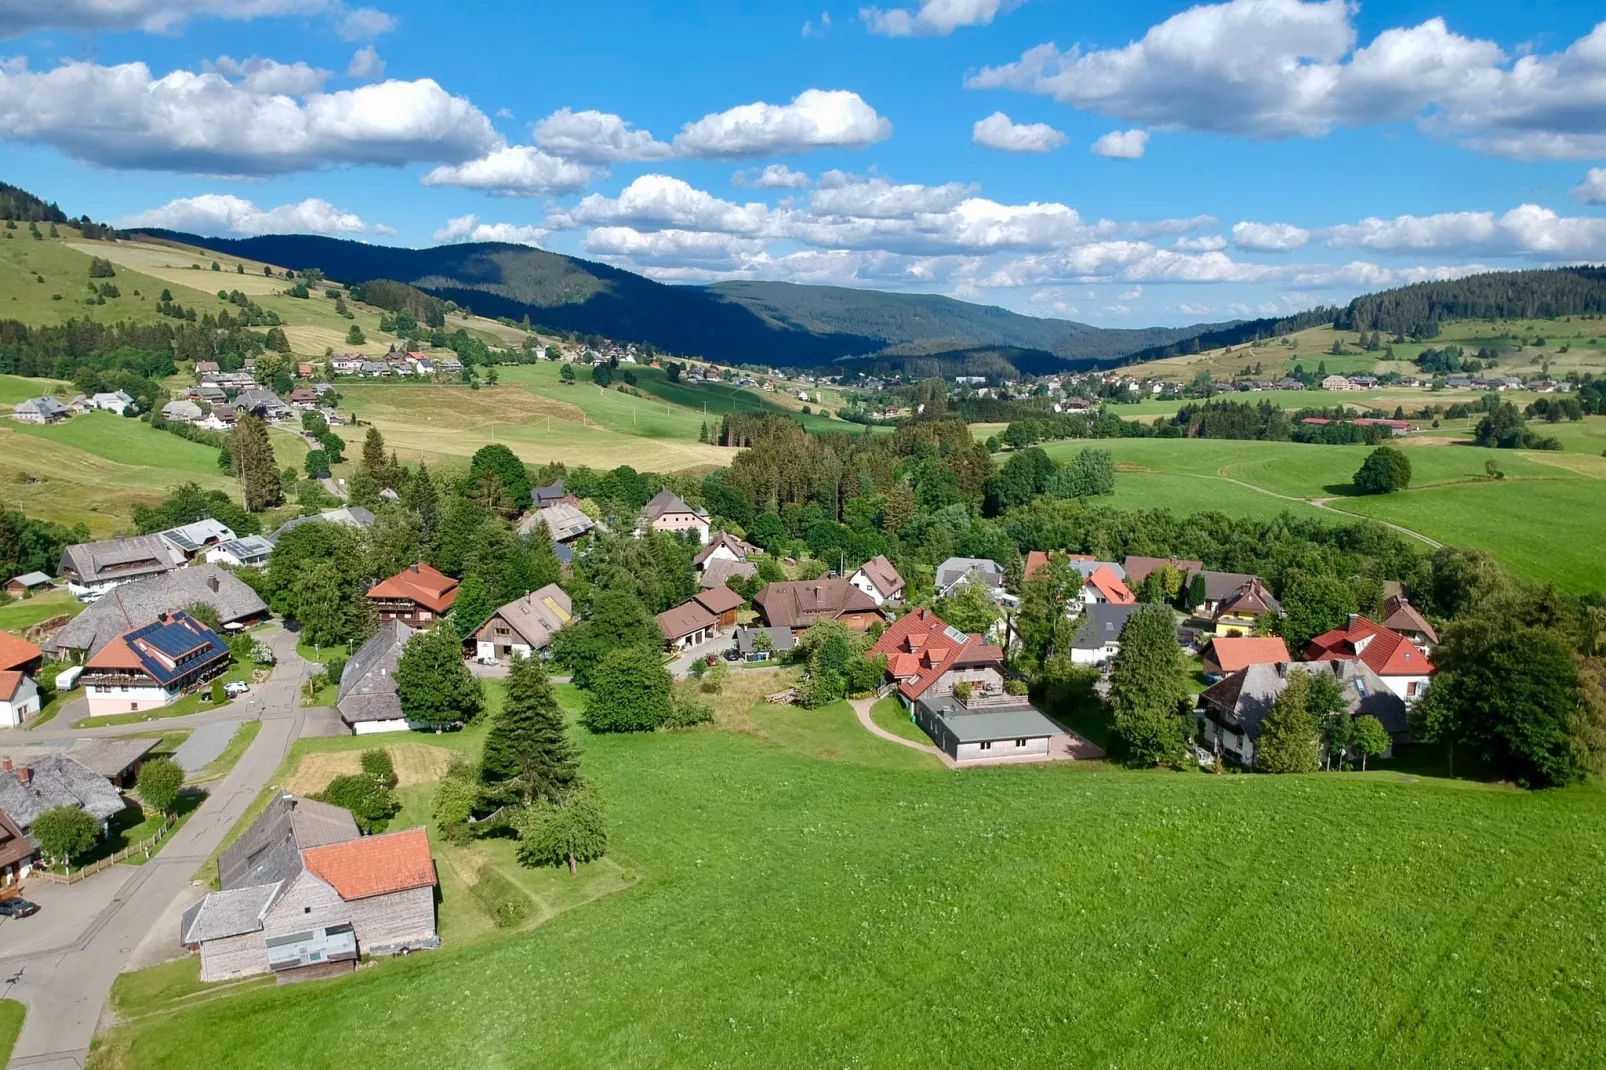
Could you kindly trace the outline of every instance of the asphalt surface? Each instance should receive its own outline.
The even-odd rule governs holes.
[[[245,700],[221,709],[158,723],[163,727],[199,727],[259,717],[263,728],[232,771],[215,786],[201,807],[150,862],[133,869],[103,906],[96,894],[67,897],[50,888],[50,907],[78,918],[77,926],[54,917],[50,924],[61,940],[53,945],[13,953],[0,931],[0,998],[16,999],[27,1005],[27,1017],[7,1067],[63,1070],[82,1068],[116,975],[128,965],[137,947],[162,944],[156,925],[171,924],[173,945],[178,941],[173,909],[178,900],[194,901],[192,879],[268,781],[305,728],[322,735],[330,729],[328,711],[301,710],[298,694],[306,665],[295,653],[294,636],[281,631],[270,639],[279,660],[272,677]],[[37,735],[94,736],[149,731],[149,725],[52,733],[49,725]]]

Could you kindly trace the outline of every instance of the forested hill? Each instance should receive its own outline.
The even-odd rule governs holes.
[[[67,215],[54,203],[48,203],[20,188],[0,182],[0,219],[22,221],[63,223],[68,221]]]
[[[989,366],[997,368],[1000,349],[1029,353],[1033,371],[1059,370],[1117,358],[1137,348],[1190,337],[1210,327],[1106,330],[1068,321],[1040,319],[943,297],[775,283],[730,283],[707,287],[667,285],[606,265],[517,245],[482,243],[419,249],[376,246],[353,241],[303,235],[220,239],[149,229],[150,236],[302,270],[316,266],[336,281],[359,284],[378,279],[398,280],[486,315],[524,319],[542,327],[654,344],[667,351],[734,363],[762,363],[780,366],[824,366],[845,357],[877,356],[878,367],[899,367],[905,361],[943,353],[946,367],[967,350],[987,349]]]
[[[1550,269],[1487,273],[1447,282],[1422,283],[1357,298],[1338,314],[1334,324],[1340,329],[1390,332],[1421,338],[1435,337],[1441,323],[1448,320],[1509,318],[1540,319],[1606,314],[1606,266],[1579,266]]]

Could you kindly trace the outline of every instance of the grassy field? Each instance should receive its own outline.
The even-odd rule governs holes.
[[[415,956],[325,984],[247,990],[191,1008],[142,1018],[104,1038],[95,1066],[372,1068],[438,1058],[444,1041],[460,1065],[575,1065],[861,1066],[1108,1065],[1131,1067],[1595,1065],[1606,1000],[1606,952],[1593,937],[1606,922],[1606,885],[1596,849],[1605,799],[1595,789],[1533,794],[1379,774],[1288,777],[1145,773],[1049,766],[947,772],[925,756],[868,736],[841,703],[818,711],[755,709],[755,732],[694,731],[627,738],[584,738],[585,767],[608,802],[611,852],[641,866],[642,880],[518,936]]]
[[[65,590],[54,590],[0,606],[0,630],[20,635],[33,626],[57,616],[76,617],[86,606]]]
[[[1598,533],[1606,529],[1606,458],[1585,454],[1493,450],[1402,440],[1413,465],[1413,487],[1405,493],[1366,498],[1351,496],[1350,480],[1366,456],[1366,447],[1187,439],[1123,439],[1054,442],[1044,448],[1061,462],[1090,446],[1113,452],[1118,465],[1117,493],[1107,502],[1121,508],[1167,508],[1179,513],[1213,510],[1260,519],[1274,517],[1286,509],[1298,515],[1334,517],[1334,511],[1370,517],[1405,527],[1438,541],[1487,550],[1522,575],[1576,592],[1606,588],[1606,559],[1598,553]],[[1606,426],[1604,421],[1569,426],[1580,440]],[[1483,473],[1486,461],[1494,460],[1507,478],[1492,482]]]
[[[25,1006],[17,1001],[7,999],[0,1001],[0,1066],[9,1061],[12,1049],[19,1034],[25,1017]]]

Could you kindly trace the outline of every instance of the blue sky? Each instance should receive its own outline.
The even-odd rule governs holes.
[[[1199,5],[1038,0],[912,0],[875,7],[757,2],[539,4],[285,0],[0,0],[0,176],[98,219],[226,235],[314,231],[389,244],[504,239],[610,262],[672,283],[754,278],[943,293],[1027,312],[1120,327],[1288,312],[1388,286],[1480,270],[1606,260],[1606,11],[1597,3],[1364,3],[1245,0]]]

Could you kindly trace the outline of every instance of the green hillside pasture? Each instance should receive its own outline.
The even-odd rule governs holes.
[[[152,323],[161,319],[155,307],[164,284],[156,277],[120,266],[114,278],[93,281],[114,283],[121,295],[98,305],[88,300],[90,256],[102,256],[117,264],[121,243],[69,242],[65,240],[32,240],[24,226],[15,231],[3,232],[17,236],[12,240],[0,240],[0,318],[18,320],[33,326],[53,326],[74,318],[108,322],[121,320]],[[76,236],[76,231],[57,226],[62,235]],[[192,296],[178,298],[188,304]]]
[[[566,464],[610,468],[625,464],[646,471],[673,472],[727,464],[732,451],[696,443],[696,425],[685,438],[651,440],[598,423],[581,405],[562,403],[511,384],[472,390],[468,386],[395,382],[364,382],[341,386],[342,406],[378,428],[403,459],[421,459],[432,465],[464,463],[478,448],[494,441],[508,445],[522,459],[535,465],[558,459]],[[351,445],[346,455],[355,457],[367,428],[340,427],[336,429]],[[567,388],[564,396],[580,399],[586,387]],[[643,406],[651,404],[614,392],[614,396]],[[685,419],[684,410],[676,410],[667,419]]]
[[[1214,776],[1113,771],[1076,763],[949,772],[922,755],[867,736],[841,704],[816,711],[755,711],[762,737],[705,730],[583,740],[585,769],[608,804],[610,847],[648,874],[640,883],[507,940],[422,954],[320,984],[253,989],[129,1024],[103,1038],[98,1066],[185,1068],[294,1066],[362,1070],[441,1058],[463,1066],[523,1066],[535,1051],[552,1066],[893,1067],[977,1066],[1266,1067],[1596,1066],[1606,999],[1606,882],[1596,850],[1605,801],[1597,790],[1527,793],[1386,775]]]
[[[0,374],[0,404],[13,405],[32,397],[57,394],[59,390],[71,393],[70,385],[62,381]],[[9,417],[8,410],[0,416]]]
[[[164,469],[185,477],[218,475],[217,450],[163,431],[154,430],[145,422],[103,411],[72,417],[61,423],[47,426],[15,424],[14,431],[69,446],[109,460],[124,463],[135,460],[143,465]]]
[[[1371,391],[1326,391],[1320,390],[1240,392],[1220,394],[1214,400],[1226,400],[1256,405],[1268,401],[1288,411],[1310,408],[1328,408],[1343,405],[1359,412],[1382,408],[1392,414],[1396,407],[1404,407],[1408,414],[1429,405],[1477,404],[1483,395],[1470,391],[1433,391],[1421,388],[1390,387]],[[1185,405],[1198,402],[1198,398],[1178,401],[1147,400],[1133,404],[1111,405],[1109,411],[1125,419],[1142,419],[1148,423],[1154,416],[1173,416]],[[1521,408],[1535,400],[1539,395],[1524,391],[1513,391],[1502,395],[1503,400],[1509,400]]]
[[[705,408],[712,428],[726,412],[783,414],[799,421],[812,432],[850,430],[853,425],[817,415],[821,407],[832,408],[824,401],[811,405],[812,413],[801,413],[803,403],[794,396],[719,383],[670,382],[662,369],[634,369],[638,377],[638,389],[702,415]],[[840,399],[840,394],[821,393],[823,397]]]

